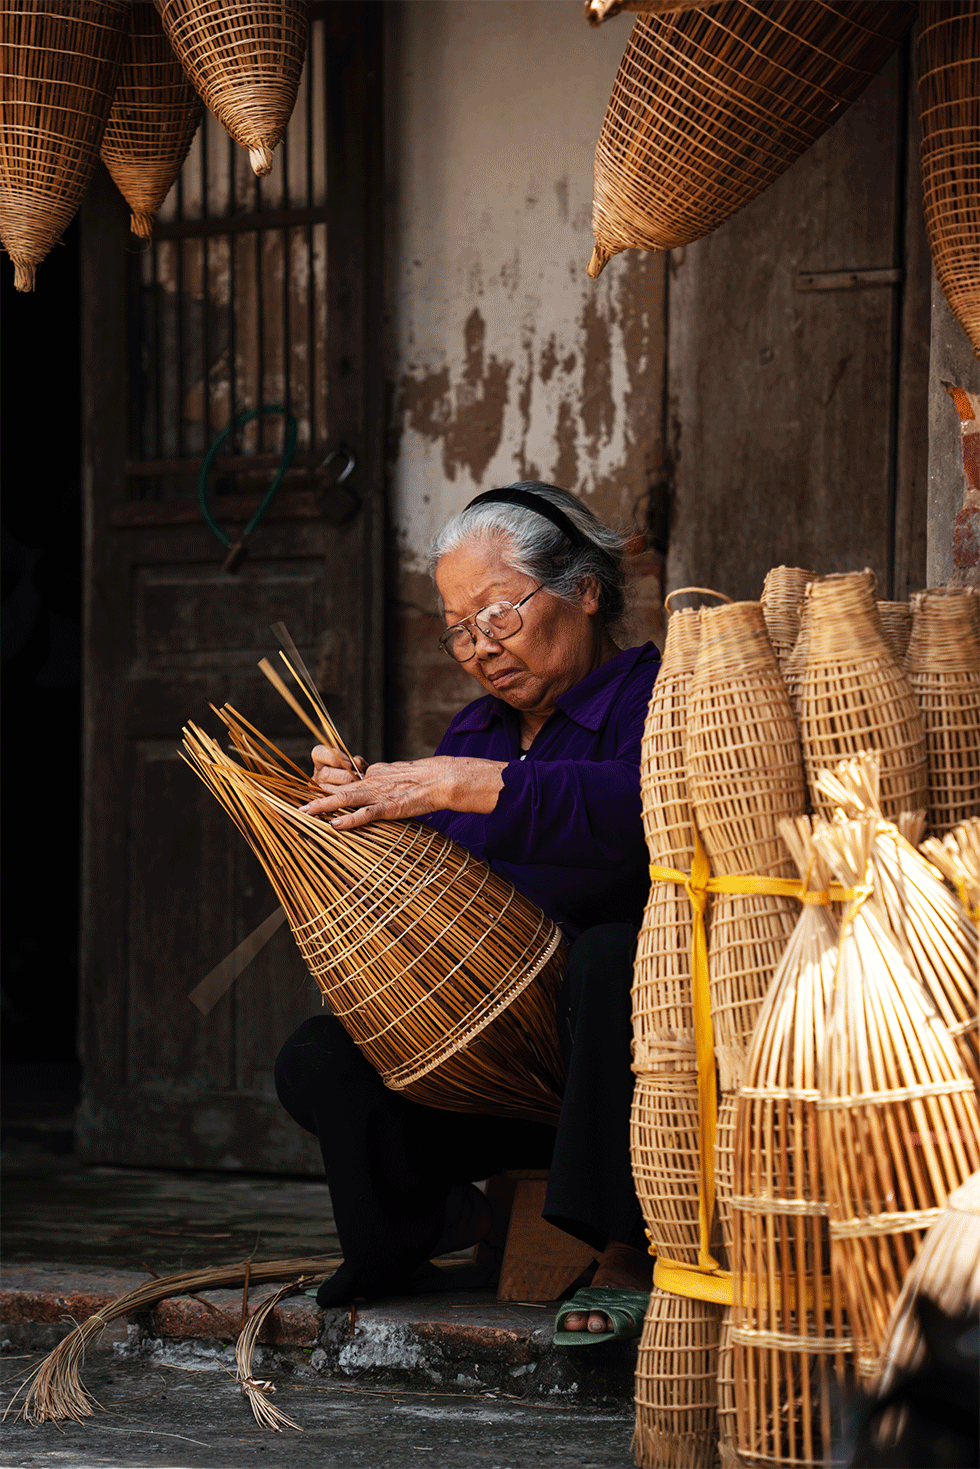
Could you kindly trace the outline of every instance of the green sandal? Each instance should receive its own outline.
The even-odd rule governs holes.
[[[582,1346],[640,1337],[645,1313],[650,1298],[649,1293],[637,1289],[600,1288],[581,1288],[574,1296],[563,1304],[557,1315],[555,1325],[554,1344],[565,1346]],[[562,1330],[562,1324],[571,1313],[582,1312],[587,1314],[599,1310],[611,1320],[612,1330],[600,1333],[587,1330],[573,1331]]]

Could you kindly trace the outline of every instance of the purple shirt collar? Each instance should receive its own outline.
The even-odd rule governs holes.
[[[581,680],[556,700],[556,706],[569,718],[585,728],[596,731],[601,727],[621,686],[638,663],[646,660],[659,662],[659,654],[652,641],[639,646],[623,650]],[[496,719],[506,722],[515,717],[517,711],[503,700],[487,695],[465,708],[455,721],[454,732],[484,730]]]

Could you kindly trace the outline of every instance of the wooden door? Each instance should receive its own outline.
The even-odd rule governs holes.
[[[383,508],[378,355],[380,316],[380,6],[340,3],[312,5],[310,48],[299,100],[271,177],[260,182],[210,114],[147,250],[128,235],[127,211],[104,172],[95,180],[83,212],[83,455],[87,522],[84,705],[84,805],[80,1046],[84,1072],[78,1148],[86,1159],[152,1165],[318,1172],[317,1146],[280,1111],[271,1073],[278,1046],[320,999],[284,927],[205,1018],[186,998],[195,984],[277,906],[270,886],[230,821],[179,757],[180,728],[189,719],[218,732],[208,705],[229,702],[290,753],[306,755],[311,741],[255,666],[276,647],[269,623],[284,620],[314,671],[341,730],[371,759],[381,754]],[[238,572],[223,571],[224,550],[203,523],[194,497],[200,463],[209,441],[236,413],[265,403],[285,405],[299,424],[295,462]],[[284,420],[270,415],[226,442],[209,484],[214,513],[236,540],[280,457]],[[342,442],[357,456],[351,495],[334,489],[322,461]]]

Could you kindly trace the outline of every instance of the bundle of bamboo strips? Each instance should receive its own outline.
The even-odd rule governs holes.
[[[568,949],[556,924],[483,863],[431,827],[414,821],[381,821],[345,832],[298,809],[319,792],[302,772],[233,709],[216,710],[229,730],[237,757],[232,758],[194,724],[184,730],[185,757],[233,819],[259,859],[279,897],[303,957],[334,1012],[388,1086],[430,1106],[555,1122],[559,1109],[565,1073],[554,1020],[556,997]],[[323,737],[343,748],[304,666],[297,673],[295,647],[293,663],[282,657],[320,717]]]
[[[633,1443],[635,1462],[642,1469],[703,1469],[714,1462],[717,1442],[717,1388],[719,1331],[722,1311],[719,1306],[652,1288],[638,1354],[635,1382],[636,1420]]]
[[[838,963],[819,1076],[820,1154],[830,1208],[831,1258],[835,1333],[842,1334],[842,1309],[846,1305],[859,1375],[871,1375],[883,1344],[887,1321],[924,1233],[946,1205],[949,1195],[980,1166],[980,1119],[975,1092],[948,1033],[891,934],[874,893],[871,858],[877,820],[819,824],[812,839],[845,886],[861,886],[842,923]]]
[[[913,600],[912,630],[906,657],[906,669],[922,715],[928,758],[928,816],[931,832],[941,837],[964,818],[980,815],[980,594],[973,588],[941,589],[919,592]]]
[[[875,578],[871,570],[824,577],[811,585],[808,645],[800,692],[800,735],[813,809],[829,816],[827,805],[816,784],[820,771],[846,757],[872,748],[881,752],[882,811],[891,820],[902,810],[915,810],[926,806],[927,768],[925,739],[919,708],[906,675],[885,640],[875,602]]]
[[[817,1082],[827,1008],[832,996],[837,954],[837,925],[826,906],[805,903],[757,1022],[737,1108],[733,1216],[733,1299],[731,1330],[735,1389],[737,1449],[740,1463],[794,1466],[823,1464],[834,1438],[831,1360],[835,1354],[840,1367],[845,1344],[836,1339],[831,1313],[826,1191],[821,1172],[818,1137]],[[813,846],[808,818],[781,824],[782,835],[810,891],[827,892],[831,874]]]
[[[8,1405],[4,1417],[12,1412],[32,1423],[73,1421],[81,1423],[100,1406],[81,1382],[80,1374],[87,1348],[95,1343],[112,1321],[141,1315],[165,1299],[223,1288],[260,1283],[290,1279],[286,1291],[300,1288],[307,1278],[316,1279],[343,1262],[337,1257],[303,1257],[263,1262],[250,1260],[225,1266],[206,1268],[153,1279],[126,1293],[76,1326],[28,1377]],[[228,1336],[236,1339],[240,1332],[236,1323],[226,1322]],[[250,1354],[243,1360],[250,1366]]]
[[[805,812],[806,791],[793,712],[769,641],[759,603],[737,603],[701,611],[701,641],[690,690],[687,735],[687,772],[692,811],[716,876],[752,875],[793,878],[793,866],[779,837],[778,822]],[[764,996],[797,916],[796,901],[784,896],[717,894],[712,905],[709,952],[712,1016],[722,1092],[734,1092],[741,1082],[749,1040]]]
[[[931,863],[951,882],[964,909],[975,926],[980,930],[980,817],[962,822],[941,840],[931,838],[922,843],[922,851]]]
[[[814,573],[802,568],[781,566],[770,569],[765,578],[760,600],[767,630],[780,672],[785,676],[785,667],[799,636],[801,606],[807,585],[814,579]]]
[[[878,907],[953,1038],[965,1068],[980,1093],[980,1021],[977,990],[978,934],[928,861],[901,834],[897,827],[881,819],[878,791],[878,756],[869,753],[820,774],[817,784],[826,798],[850,817],[875,817],[870,862]]]

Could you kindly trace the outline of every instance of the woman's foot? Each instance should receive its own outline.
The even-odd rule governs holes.
[[[618,1242],[610,1242],[599,1257],[596,1271],[590,1286],[594,1288],[613,1288],[649,1291],[652,1285],[653,1259],[648,1253]],[[583,1331],[594,1333],[607,1333],[612,1329],[608,1317],[600,1311],[570,1313],[564,1320],[563,1329],[570,1332]]]

